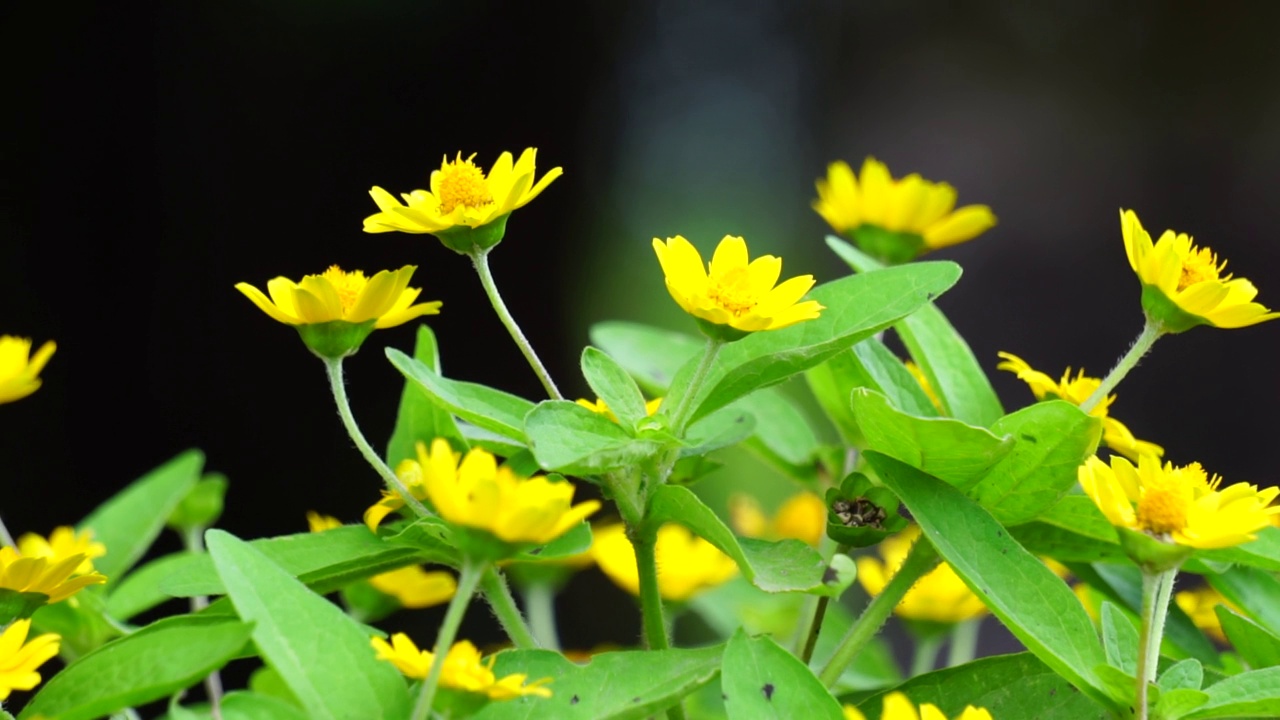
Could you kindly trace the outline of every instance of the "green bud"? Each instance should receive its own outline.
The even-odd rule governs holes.
[[[1199,325],[1211,324],[1206,319],[1192,314],[1185,311],[1169,298],[1156,286],[1143,284],[1141,303],[1148,321],[1153,323],[1166,333],[1180,333]]]
[[[477,252],[489,250],[498,244],[504,238],[506,221],[511,213],[507,213],[484,225],[475,228],[464,225],[457,225],[450,228],[432,233],[436,237],[448,248],[460,254],[471,255]]]
[[[872,224],[864,224],[850,231],[851,239],[861,250],[886,264],[894,265],[909,262],[928,249],[923,236],[916,233],[890,231]]]
[[[355,354],[363,342],[374,329],[377,319],[371,319],[361,323],[353,323],[341,320],[300,325],[295,326],[303,341],[312,352],[323,359],[337,360]]]

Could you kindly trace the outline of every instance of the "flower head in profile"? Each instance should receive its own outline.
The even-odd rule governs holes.
[[[1278,318],[1280,314],[1254,302],[1258,289],[1248,280],[1223,273],[1227,263],[1206,247],[1197,247],[1189,235],[1166,229],[1155,243],[1132,210],[1121,210],[1122,231],[1128,262],[1142,283],[1142,305],[1149,319],[1166,332],[1182,332],[1198,325],[1210,325],[1222,328],[1239,328]]]
[[[927,703],[921,704],[918,709],[905,694],[899,691],[894,691],[884,696],[881,720],[949,720],[935,705]],[[993,720],[991,713],[987,710],[969,705],[953,720]],[[847,704],[843,706],[843,720],[865,720],[865,715],[856,708]]]
[[[768,254],[749,262],[746,244],[742,237],[724,236],[709,263],[705,265],[697,249],[681,235],[664,241],[654,238],[653,245],[664,274],[667,288],[672,297],[683,310],[696,318],[704,332],[727,340],[739,338],[750,332],[782,328],[806,320],[817,318],[824,306],[815,301],[800,301],[815,283],[811,275],[797,276],[778,284],[783,260]]]
[[[444,571],[429,571],[416,564],[406,566],[370,577],[368,583],[382,593],[393,598],[404,608],[417,609],[431,607],[449,601],[457,590],[457,581],[451,573]],[[342,523],[334,517],[308,511],[307,518],[310,531],[315,533],[341,527]]]
[[[37,670],[43,663],[57,655],[59,651],[60,636],[53,634],[44,634],[27,641],[31,620],[17,620],[7,627],[0,636],[0,701],[5,701],[14,690],[28,691],[36,687],[41,681],[41,676]]]
[[[985,615],[987,609],[980,599],[969,589],[949,565],[944,562],[917,581],[894,609],[895,614],[905,619],[949,624],[961,622]],[[882,592],[904,561],[920,533],[918,526],[912,525],[903,532],[885,539],[879,545],[879,557],[863,556],[857,558],[858,579],[868,594],[875,596]]]
[[[78,534],[71,526],[61,526],[54,529],[47,539],[35,533],[26,533],[17,539],[17,548],[20,555],[27,558],[41,557],[46,558],[52,563],[57,563],[66,558],[76,555],[83,556],[83,561],[73,572],[78,575],[93,573],[92,560],[106,555],[106,547],[102,543],[93,541],[93,531],[88,529]]]
[[[860,179],[844,160],[829,164],[827,178],[816,180],[818,196],[812,206],[837,233],[849,236],[865,252],[891,263],[906,262],[927,251],[950,246],[972,239],[995,225],[997,219],[986,205],[970,205],[955,210],[956,190],[947,183],[933,183],[914,173],[895,181],[884,163],[869,156],[863,163]]]
[[[31,394],[42,385],[39,374],[57,348],[53,341],[46,341],[34,355],[30,357],[31,339],[4,335],[0,339],[0,403],[12,402]]]
[[[1207,549],[1233,546],[1255,539],[1253,533],[1268,525],[1271,517],[1280,512],[1280,506],[1268,507],[1280,492],[1277,488],[1262,489],[1247,483],[1237,483],[1222,489],[1220,476],[1209,476],[1198,462],[1178,467],[1150,456],[1141,456],[1136,467],[1123,457],[1113,456],[1109,465],[1096,457],[1090,457],[1078,470],[1080,485],[1114,526],[1147,535],[1161,541],[1186,547]]]
[[[61,557],[38,556],[34,557],[23,556],[14,547],[0,547],[0,587],[22,593],[38,593],[48,596],[47,603],[56,603],[69,597],[88,585],[105,583],[108,578],[96,572],[77,574],[78,569],[88,560],[84,553],[76,553]]]
[[[734,561],[710,543],[678,524],[666,524],[657,533],[656,552],[659,592],[664,599],[672,601],[685,601],[701,591],[717,586],[732,578],[738,570]],[[616,584],[634,595],[639,595],[639,580],[634,548],[622,523],[595,528],[592,551],[601,570]]]
[[[235,287],[272,318],[282,323],[295,326],[308,346],[321,357],[336,358],[353,354],[372,330],[394,327],[425,315],[437,314],[442,303],[437,301],[414,304],[422,290],[408,287],[416,267],[409,264],[395,271],[381,271],[368,278],[360,271],[344,271],[335,264],[322,274],[305,276],[297,283],[281,276],[267,282],[269,297],[248,283],[238,283]]]
[[[755,497],[743,494],[736,494],[730,497],[730,519],[735,531],[745,537],[774,540],[787,539],[797,539],[816,547],[826,531],[828,507],[822,498],[812,492],[804,491],[789,498],[781,504],[773,518],[767,518]]]
[[[579,398],[575,402],[579,405],[598,414],[602,414],[614,423],[618,423],[618,418],[603,399],[598,398],[594,401]],[[658,397],[645,402],[645,412],[646,416],[652,416],[657,412],[663,401],[663,397]]]
[[[383,188],[375,186],[369,192],[380,211],[364,219],[364,231],[369,233],[400,232],[434,235],[450,248],[464,254],[493,247],[502,239],[508,215],[537,197],[548,185],[562,174],[562,169],[556,166],[534,182],[536,149],[527,147],[515,161],[510,152],[503,152],[488,173],[474,163],[474,153],[464,160],[460,152],[452,162],[445,156],[439,169],[431,173],[429,190],[416,190],[402,195],[404,205]]]
[[[544,686],[551,682],[551,678],[544,678],[526,685],[527,675],[514,674],[498,679],[493,671],[496,655],[483,662],[480,651],[469,641],[463,640],[454,644],[445,656],[439,682],[441,688],[482,695],[491,700],[502,701],[524,696],[551,697],[552,691]],[[403,633],[395,633],[389,642],[376,636],[370,641],[379,659],[390,662],[406,677],[421,680],[427,677],[434,659],[433,652],[421,650]]]
[[[1037,400],[1058,399],[1079,406],[1093,394],[1101,384],[1101,379],[1086,376],[1082,368],[1073,379],[1070,367],[1065,370],[1060,380],[1056,381],[1046,374],[1036,370],[1018,356],[1001,351],[998,355],[1002,360],[996,368],[1011,372],[1028,385]],[[1135,461],[1142,455],[1164,456],[1163,447],[1150,442],[1138,440],[1124,424],[1109,415],[1109,409],[1116,397],[1113,393],[1096,404],[1089,414],[1101,420],[1103,428],[1102,441],[1111,449]]]

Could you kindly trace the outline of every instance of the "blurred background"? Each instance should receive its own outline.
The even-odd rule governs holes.
[[[576,362],[592,322],[636,319],[694,333],[665,291],[649,241],[682,233],[706,252],[725,234],[744,235],[753,252],[784,256],[785,272],[832,280],[848,270],[821,242],[828,229],[809,205],[827,162],[875,155],[898,177],[914,172],[959,188],[959,202],[989,204],[1000,224],[978,240],[935,254],[961,263],[966,275],[939,303],[994,375],[997,350],[1012,351],[1055,377],[1068,365],[1102,376],[1141,328],[1138,283],[1124,258],[1117,209],[1134,208],[1152,233],[1174,227],[1230,259],[1230,269],[1255,281],[1264,304],[1280,306],[1280,206],[1271,199],[1280,177],[1280,5],[1256,3],[769,2],[275,2],[5,4],[0,45],[8,109],[0,117],[0,331],[59,343],[35,396],[0,408],[0,512],[14,534],[75,522],[118,488],[186,448],[199,447],[232,484],[222,526],[247,538],[303,531],[308,508],[355,522],[380,486],[342,431],[319,364],[290,330],[254,308],[232,285],[319,272],[331,264],[371,271],[415,263],[423,298],[444,300],[443,313],[429,321],[441,341],[445,374],[538,399],[542,390],[491,312],[467,261],[428,236],[361,233],[375,183],[397,193],[424,186],[444,154],[473,153],[485,168],[503,151],[537,147],[540,172],[561,165],[566,174],[513,218],[491,264],[508,303],[567,395],[585,395]],[[1275,484],[1278,325],[1233,331],[1203,329],[1166,339],[1121,387],[1114,411],[1139,437],[1162,443],[1176,463],[1198,460],[1230,481]],[[411,350],[413,328],[378,331],[346,366],[354,412],[376,446],[390,435],[402,379],[381,355],[384,345]],[[594,573],[575,580],[561,607],[568,646],[633,642],[638,628],[627,597]],[[431,612],[399,615],[386,625],[429,638],[438,619]],[[1008,408],[1032,401],[1023,383],[1004,372],[993,378]],[[731,460],[706,486],[711,495],[745,484]],[[770,478],[752,478],[766,498],[792,492]],[[494,633],[478,609],[475,634]]]

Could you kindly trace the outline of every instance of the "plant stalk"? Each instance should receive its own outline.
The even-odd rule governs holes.
[[[807,621],[797,639],[800,650],[797,656],[803,664],[808,665],[811,659],[821,632],[821,628],[830,599],[829,595],[816,598],[816,602],[811,604],[812,610]],[[826,558],[828,562],[835,556],[846,554],[851,546],[844,544],[839,544],[835,549],[833,554]]]
[[[681,396],[674,411],[671,416],[671,428],[673,433],[680,437],[683,432],[687,414],[692,411],[691,403],[700,390],[702,385],[720,350],[725,343],[721,340],[709,338],[701,359],[690,382]]]
[[[499,318],[537,376],[550,398],[558,400],[564,399],[541,361],[509,311],[500,295],[488,264],[488,251],[476,249],[470,256],[485,292]]]
[[[557,651],[561,650],[555,614],[555,591],[551,584],[544,582],[537,582],[524,589],[523,594],[528,612],[530,629],[542,647]]]
[[[1148,687],[1156,678],[1159,655],[1170,598],[1177,573],[1177,567],[1165,571],[1154,573],[1144,570],[1141,613],[1142,619],[1137,662],[1135,703],[1138,720],[1145,720],[1149,717],[1148,700]]]
[[[975,658],[980,629],[983,618],[980,617],[956,624],[950,635],[950,644],[947,655],[946,667],[952,667],[969,662]]]
[[[466,609],[482,576],[488,568],[486,563],[477,562],[468,558],[463,561],[460,571],[457,590],[447,609],[446,614],[439,629],[437,639],[434,648],[431,668],[422,686],[410,720],[425,720],[429,717],[438,686],[445,658],[453,644]]]
[[[480,582],[481,589],[504,630],[517,649],[537,649],[543,647],[531,631],[515,601],[505,577],[495,568],[490,567],[485,571]]]
[[[909,673],[913,677],[932,671],[935,667],[943,636],[935,634],[931,634],[925,637],[918,637],[915,641],[914,653]]]
[[[224,692],[219,670],[215,669],[205,676],[203,683],[210,706],[210,712],[212,720],[222,720],[221,705]],[[204,554],[206,550],[203,540],[203,533],[206,528],[192,527],[181,533],[184,549],[193,554]],[[193,614],[207,608],[209,604],[208,597],[203,594],[190,597],[189,606]]]
[[[1164,333],[1160,325],[1147,319],[1140,334],[1125,354],[1103,380],[1099,386],[1080,406],[1081,411],[1088,413],[1104,400],[1119,383],[1138,363],[1143,356],[1148,353],[1157,339]]]

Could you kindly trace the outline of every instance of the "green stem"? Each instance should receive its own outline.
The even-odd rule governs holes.
[[[453,644],[466,609],[482,576],[487,569],[486,564],[469,559],[464,559],[460,572],[457,590],[449,605],[439,630],[434,648],[431,668],[422,686],[410,720],[426,720],[430,713],[441,675],[445,658]]]
[[[365,459],[379,474],[391,490],[399,495],[417,516],[428,516],[433,515],[418,499],[414,497],[399,478],[371,446],[359,428],[353,414],[346,394],[342,371],[342,359],[323,358],[332,392],[339,414],[348,433]]]
[[[13,537],[9,532],[2,519],[0,519],[0,547],[8,546],[16,549],[16,544]]]
[[[504,303],[500,295],[489,267],[487,256],[488,251],[477,249],[470,255],[483,287],[495,311],[544,387],[549,397],[558,400],[564,399],[547,371]]]
[[[1177,567],[1163,572],[1152,573],[1144,570],[1141,613],[1142,623],[1139,642],[1135,700],[1137,720],[1146,720],[1149,714],[1148,705],[1148,687],[1156,678],[1159,654],[1170,597],[1177,572]]]
[[[211,716],[213,720],[222,720],[221,705],[223,693],[223,687],[219,671],[215,669],[204,678],[204,684],[210,707]],[[190,527],[181,533],[185,551],[194,554],[204,554],[206,551],[203,540],[204,527]],[[191,611],[195,613],[205,609],[209,604],[208,597],[203,594],[190,597],[189,604]]]
[[[666,649],[670,647],[667,626],[664,617],[664,606],[659,588],[656,557],[657,524],[647,522],[628,529],[636,556],[642,612],[642,623],[644,638],[649,649],[656,650]]]
[[[956,624],[950,634],[950,644],[947,656],[946,667],[952,667],[969,662],[975,658],[977,644],[982,618],[981,617]]]
[[[542,647],[560,652],[561,648],[558,636],[555,612],[555,591],[551,584],[544,582],[538,582],[527,587],[523,592],[528,612],[530,628]]]
[[[933,568],[938,561],[937,553],[926,539],[922,538],[914,543],[906,559],[882,591],[873,598],[841,641],[832,657],[818,676],[827,688],[832,688],[844,670],[880,629],[891,614],[893,610],[917,580]]]
[[[1080,406],[1081,410],[1088,413],[1100,403],[1138,363],[1141,358],[1149,351],[1155,342],[1164,332],[1160,325],[1148,319],[1145,324],[1140,334],[1126,353],[1102,381],[1100,385]]]
[[[827,608],[830,602],[830,596],[821,596],[808,606],[812,608],[807,621],[797,639],[802,644],[798,656],[802,663],[808,665],[811,659],[819,637]],[[828,563],[833,556],[845,554],[849,551],[850,545],[840,544],[835,549],[833,555],[826,558]]]
[[[530,630],[515,601],[505,577],[494,568],[488,568],[481,579],[481,589],[489,603],[492,610],[515,647],[519,649],[537,649],[543,647]]]
[[[698,393],[724,342],[713,338],[708,338],[703,355],[689,383],[679,398],[676,408],[671,415],[671,431],[678,436],[683,432],[687,414],[692,411],[691,402]]]
[[[943,638],[941,634],[929,634],[931,635],[916,638],[913,658],[909,675],[913,677],[929,672],[934,669]]]

